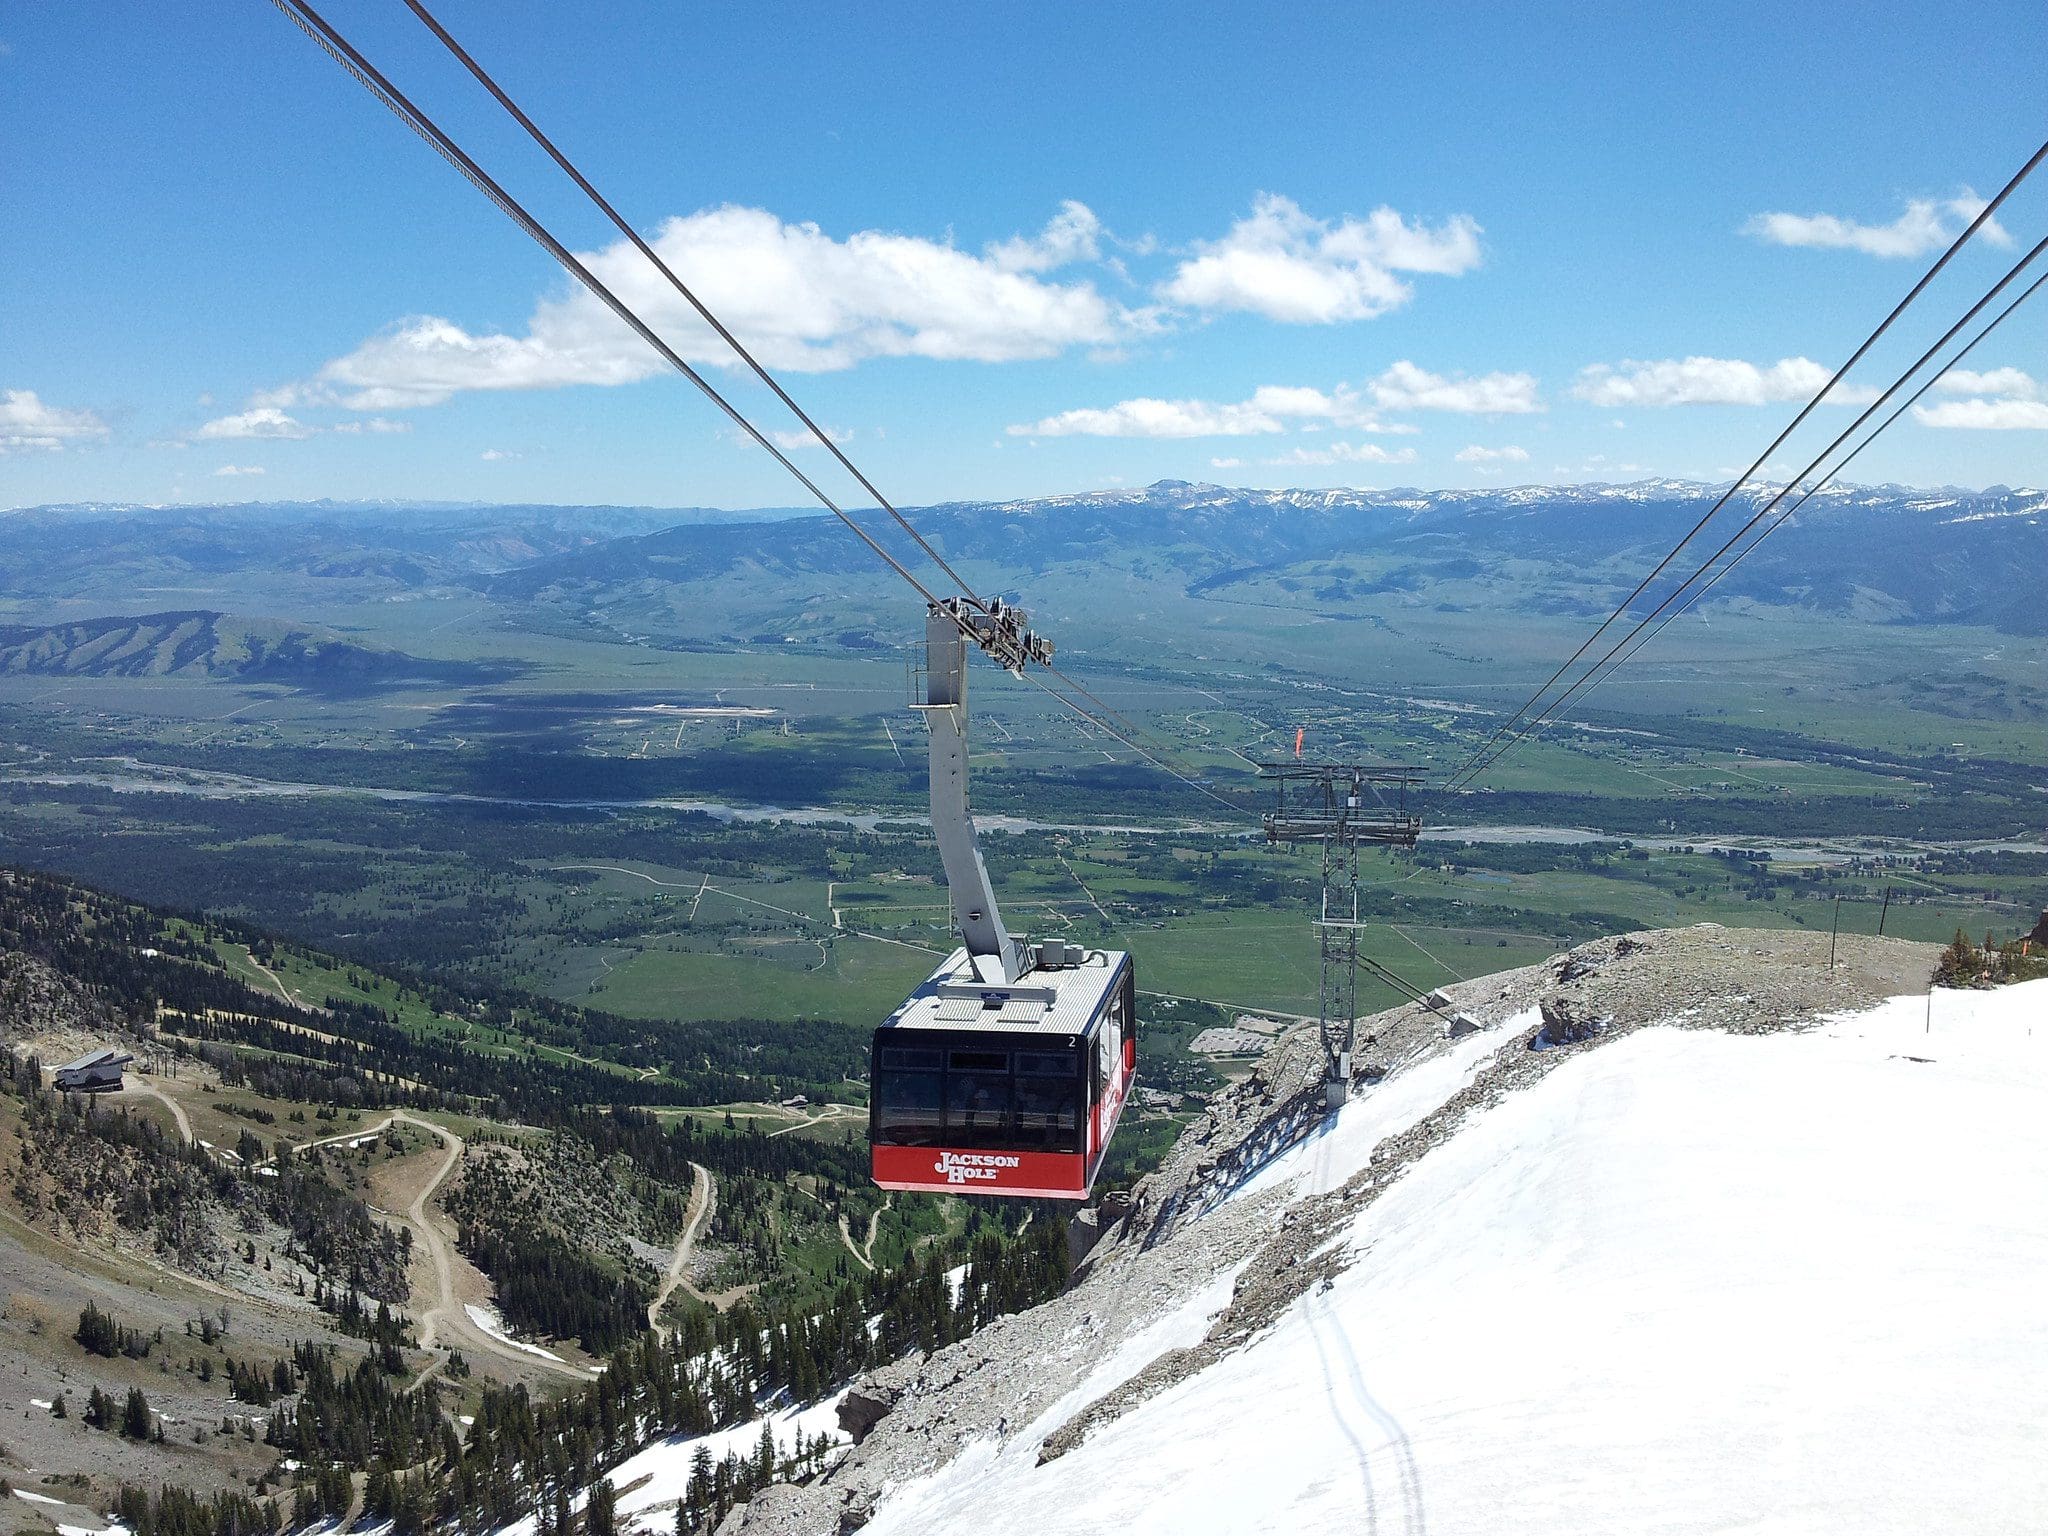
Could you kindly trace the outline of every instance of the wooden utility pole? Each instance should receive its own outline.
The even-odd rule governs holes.
[[[1836,952],[1839,934],[1839,928],[1841,897],[1838,893],[1834,900],[1833,929],[1831,933],[1830,959],[1829,966],[1830,972],[1835,968],[1836,960]]]
[[[1879,937],[1883,937],[1886,918],[1893,892],[1893,888],[1887,884],[1884,890],[1877,933]]]

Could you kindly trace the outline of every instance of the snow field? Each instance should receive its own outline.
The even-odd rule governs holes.
[[[1359,1261],[1248,1346],[1098,1430],[1059,1461],[1034,1464],[1047,1422],[999,1446],[986,1443],[881,1501],[873,1536],[928,1532],[1265,1532],[1601,1533],[2039,1531],[2048,1495],[2048,982],[1988,993],[1939,993],[1929,1034],[1923,998],[1903,998],[1805,1032],[1756,1037],[1647,1028],[1566,1061],[1534,1086],[1474,1118],[1356,1216],[1345,1238]],[[1348,1177],[1379,1137],[1421,1118],[1426,1064],[1375,1089],[1267,1173],[1299,1197]],[[1469,1039],[1427,1088],[1440,1103],[1478,1064]],[[1192,1308],[1169,1318],[1199,1337]]]
[[[1000,1443],[984,1436],[966,1447],[938,1476],[910,1486],[900,1500],[884,1501],[865,1536],[920,1536],[927,1532],[974,1529],[984,1475],[1012,1479],[1022,1467],[1033,1462],[1045,1439],[1090,1405],[1120,1387],[1168,1352],[1200,1344],[1216,1317],[1229,1305],[1242,1264],[1225,1270],[1181,1304],[1130,1337],[1083,1380],[1014,1437]]]

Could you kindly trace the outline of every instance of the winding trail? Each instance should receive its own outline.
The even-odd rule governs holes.
[[[282,998],[294,1006],[302,1008],[310,1008],[310,1006],[294,995],[274,970],[265,963],[257,958],[253,951],[247,951],[247,957],[251,965],[267,977]]]
[[[882,1213],[890,1208],[893,1201],[893,1194],[886,1194],[881,1206],[871,1213],[864,1243],[857,1245],[852,1238],[846,1217],[843,1211],[838,1218],[838,1227],[842,1242],[855,1259],[872,1273],[876,1267],[872,1258],[872,1248],[877,1236],[879,1219]]]
[[[715,1203],[715,1187],[709,1171],[699,1164],[692,1163],[693,1183],[691,1203],[682,1229],[661,1282],[647,1309],[648,1326],[659,1335],[666,1336],[668,1330],[659,1320],[662,1309],[674,1290],[685,1284],[684,1275],[699,1232]]]
[[[429,1214],[429,1204],[461,1162],[467,1146],[453,1131],[403,1110],[393,1111],[377,1122],[299,1144],[293,1155],[335,1145],[376,1140],[395,1123],[409,1124],[438,1138],[447,1150],[442,1162],[397,1219],[412,1229],[434,1272],[435,1304],[418,1310],[420,1349],[461,1348],[466,1352],[491,1356],[518,1366],[543,1369],[580,1381],[595,1380],[596,1372],[512,1344],[493,1336],[471,1319],[455,1292],[456,1259],[451,1245]],[[187,1145],[198,1145],[185,1109],[158,1087],[135,1076],[125,1086],[167,1107]],[[428,1366],[412,1384],[415,1389],[436,1374],[446,1362],[445,1354]],[[199,1278],[182,1276],[208,1288],[247,1301],[247,1297]],[[708,1211],[709,1199],[686,1229],[686,1239],[693,1240],[697,1223]],[[461,1342],[438,1347],[436,1342],[444,1333]],[[274,1155],[254,1167],[273,1165]],[[698,1175],[708,1183],[708,1175],[699,1167]]]

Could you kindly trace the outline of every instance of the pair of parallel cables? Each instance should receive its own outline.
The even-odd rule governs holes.
[[[1808,479],[2048,250],[2048,237],[2033,245],[1975,304],[1905,370],[1805,467],[1765,501],[1745,523],[1539,713],[1529,714],[1673,563],[1804,422],[2048,156],[2045,142],[1984,207],[1871,333],[1744,472],[1563,663],[1536,691],[1448,776],[1445,790],[1463,789],[1556,714],[1570,698],[1601,683],[1726,576],[1765,539],[1825,487],[1947,373],[1958,365],[2048,280],[2046,272],[2026,287],[1817,480]],[[1715,572],[1714,567],[1754,531],[1756,536]]]
[[[275,5],[341,67],[434,150],[722,412],[747,438],[769,455],[931,607],[941,607],[941,596],[898,558],[673,347],[306,0],[272,0]],[[752,372],[937,567],[971,608],[988,615],[992,606],[981,597],[610,202],[420,0],[404,0],[408,8],[488,92]],[[1165,773],[1240,818],[1249,815],[1243,807],[1165,761],[1164,754],[1140,744],[1141,729],[1078,680],[1045,661],[1059,688],[1026,669],[1019,674],[1068,710],[1115,739]]]

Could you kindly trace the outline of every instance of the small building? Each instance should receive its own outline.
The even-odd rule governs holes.
[[[54,1071],[54,1087],[63,1092],[100,1093],[120,1091],[123,1085],[123,1068],[134,1060],[132,1055],[112,1047],[104,1047],[88,1053]]]

